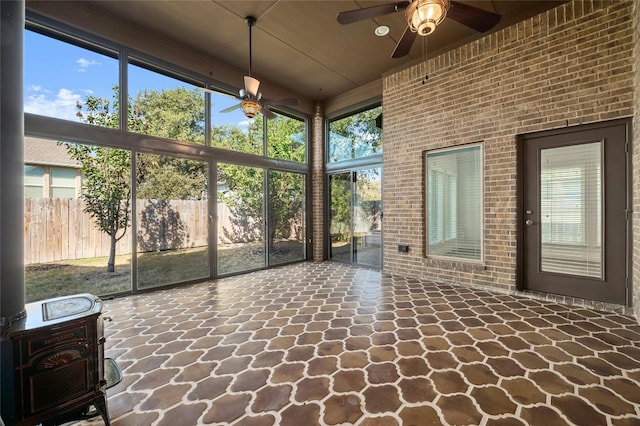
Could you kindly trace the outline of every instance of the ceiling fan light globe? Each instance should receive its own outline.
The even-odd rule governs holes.
[[[252,100],[245,100],[241,102],[241,108],[246,117],[250,119],[254,118],[260,111],[261,110],[261,106],[259,103]]]
[[[436,26],[435,22],[430,21],[426,21],[428,22],[422,22],[417,28],[417,33],[421,36],[425,36],[431,33],[435,30]]]
[[[421,36],[425,36],[433,32],[437,26],[444,20],[449,7],[449,0],[414,0],[409,6],[406,11],[406,15],[409,27],[411,31],[416,32]]]

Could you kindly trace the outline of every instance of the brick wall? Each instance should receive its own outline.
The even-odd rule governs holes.
[[[634,1],[580,1],[576,0],[417,65],[384,77],[383,92],[384,124],[384,202],[385,208],[384,271],[442,281],[491,287],[512,291],[516,283],[516,135],[634,115],[634,58],[638,58],[636,40],[634,57],[634,17],[637,13]],[[485,166],[484,239],[484,265],[424,258],[423,166],[421,153],[425,150],[469,143],[483,141]],[[398,253],[397,244],[409,244],[410,253]],[[640,248],[640,237],[636,237],[635,246]],[[640,162],[637,148],[635,165]],[[636,260],[635,269],[640,270],[640,262]],[[640,188],[636,182],[635,193],[640,193]]]

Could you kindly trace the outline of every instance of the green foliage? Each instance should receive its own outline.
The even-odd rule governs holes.
[[[275,118],[267,121],[267,126],[268,156],[274,158],[282,159],[300,162],[304,162],[306,153],[306,142],[305,123],[302,121],[277,114]]]
[[[115,254],[115,242],[122,237],[130,222],[130,155],[127,150],[67,144],[70,154],[82,164],[84,179],[84,198],[101,231],[114,236],[113,249]],[[199,92],[182,87],[159,92],[147,90],[138,93],[134,100],[129,99],[127,107],[128,130],[184,142],[203,144],[205,139],[203,95]],[[235,125],[214,126],[211,130],[212,144],[217,147],[264,156],[264,131],[267,131],[267,152],[270,157],[304,163],[306,154],[305,122],[277,114],[276,118],[265,123],[262,114],[250,121],[245,129]],[[136,158],[136,186],[138,199],[169,200],[173,199],[190,200],[206,199],[207,191],[208,165],[207,161],[198,161],[167,156],[139,153]],[[292,231],[300,239],[303,226],[305,183],[302,174],[269,171],[269,241],[291,238]],[[259,226],[259,235],[264,227],[264,169],[225,164],[219,166],[219,181],[230,189],[219,195],[220,200],[227,203],[244,225],[251,223]],[[86,123],[104,127],[119,128],[119,99],[116,85],[112,102],[91,96],[78,106],[78,117]],[[255,239],[256,227],[246,230]],[[110,259],[109,268],[114,265]]]
[[[382,130],[376,127],[376,119],[382,112],[382,107],[377,107],[330,122],[329,127],[329,153],[328,158],[330,162],[353,159],[375,154],[382,152]]]
[[[303,175],[273,171],[268,174],[269,201],[268,222],[269,241],[270,247],[276,240],[292,238],[292,230],[297,233],[296,238],[301,239],[305,196]],[[264,229],[264,173],[262,169],[224,164],[219,166],[219,182],[226,185],[229,190],[219,194],[219,200],[227,204],[238,218],[251,218]],[[304,135],[304,122],[278,115],[274,119],[267,121],[267,144],[269,151],[269,156],[294,161],[305,161],[306,145],[297,140],[295,136]],[[260,139],[260,154],[262,150],[262,128],[264,124],[262,116],[258,117],[251,124],[245,137],[237,136],[230,148],[247,152],[247,148],[256,149],[255,139]]]
[[[202,93],[196,90],[190,90],[184,87],[166,89],[160,92],[151,90],[145,90],[138,93],[133,104],[133,115],[145,124],[142,128],[136,128],[135,122],[128,126],[130,130],[178,141],[182,141],[200,144],[204,144],[205,134],[205,116],[204,101]]]
[[[184,142],[204,144],[205,136],[204,122],[205,118],[204,98],[201,92],[182,87],[160,91],[142,91],[136,96],[132,109],[136,120],[129,129],[137,132]],[[193,200],[206,199],[207,185],[207,163],[203,162],[166,156],[158,156],[140,153],[137,157],[137,198],[142,199],[169,199]],[[139,122],[144,124],[139,127]]]
[[[376,127],[376,119],[382,112],[382,107],[377,107],[330,122],[329,127],[329,151],[328,158],[330,162],[353,159],[375,154],[382,152],[382,130]],[[349,237],[349,225],[351,221],[351,189],[350,174],[332,174],[330,184],[330,193],[331,234],[334,242],[343,241]],[[375,190],[380,190],[373,184],[360,184],[358,195],[361,201],[379,198]]]
[[[303,228],[305,194],[304,189],[304,175],[292,173],[274,171],[270,171],[268,184],[269,190],[269,241],[271,245],[278,240],[290,239],[292,237],[291,233],[295,231],[294,237],[300,241],[305,236],[301,235]]]
[[[85,145],[65,143],[67,150],[71,157],[80,163],[83,180],[83,198],[85,202],[85,211],[94,218],[99,229],[111,237],[111,246],[110,255],[107,267],[107,272],[114,272],[115,245],[125,234],[130,222],[130,154],[126,150]]]
[[[114,272],[115,266],[115,245],[125,234],[130,222],[130,155],[127,150],[78,144],[64,143],[71,158],[76,160],[81,166],[81,171],[83,178],[83,192],[82,197],[85,202],[85,211],[95,219],[96,226],[103,232],[110,236],[110,254],[107,265],[107,272]],[[84,105],[77,103],[77,116],[87,123],[103,127],[115,128],[119,127],[119,86],[113,86],[114,109],[110,110],[110,101],[92,96],[88,96]],[[129,117],[132,122],[136,122],[129,108]],[[81,113],[84,106],[85,114]]]
[[[263,119],[262,115],[258,115],[257,117],[249,121],[245,132],[238,125],[226,125],[216,126],[211,129],[211,135],[212,145],[216,147],[226,149],[258,155],[263,155]]]
[[[147,154],[137,154],[137,199],[144,199],[191,200],[202,200],[207,198],[207,163],[199,161]]]
[[[342,242],[349,241],[350,235],[351,211],[351,175],[349,172],[331,175],[329,187],[330,193],[330,230],[332,242]]]
[[[225,202],[229,208],[233,210],[238,215],[255,219],[262,223],[263,214],[263,202],[264,170],[257,168],[225,164],[218,165],[219,179],[219,184],[225,184],[229,190],[219,193],[220,201]]]

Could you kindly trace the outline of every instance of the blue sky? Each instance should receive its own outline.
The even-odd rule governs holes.
[[[77,121],[76,112],[76,105],[90,95],[113,100],[113,86],[118,85],[118,60],[95,52],[47,37],[31,31],[25,31],[24,50],[24,112]],[[129,90],[133,98],[141,89],[160,90],[190,85],[135,66],[129,66]],[[221,115],[217,112],[240,101],[226,96],[215,96],[212,100],[214,107],[213,115],[214,125],[233,123],[246,126],[246,119],[240,110]],[[239,85],[242,81],[242,76],[238,76]]]

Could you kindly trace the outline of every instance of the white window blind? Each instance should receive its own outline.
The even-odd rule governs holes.
[[[52,167],[51,170],[51,182],[50,186],[51,192],[51,198],[76,198],[76,170],[72,169]]]
[[[427,255],[438,256],[475,260],[482,260],[482,157],[481,144],[442,151],[426,152],[426,175],[427,247]]]
[[[25,198],[42,198],[44,195],[44,171],[43,167],[30,165],[24,165],[24,194]]]
[[[545,271],[598,278],[602,277],[602,174],[602,142],[589,143],[541,150],[540,190],[541,252],[541,270]]]

